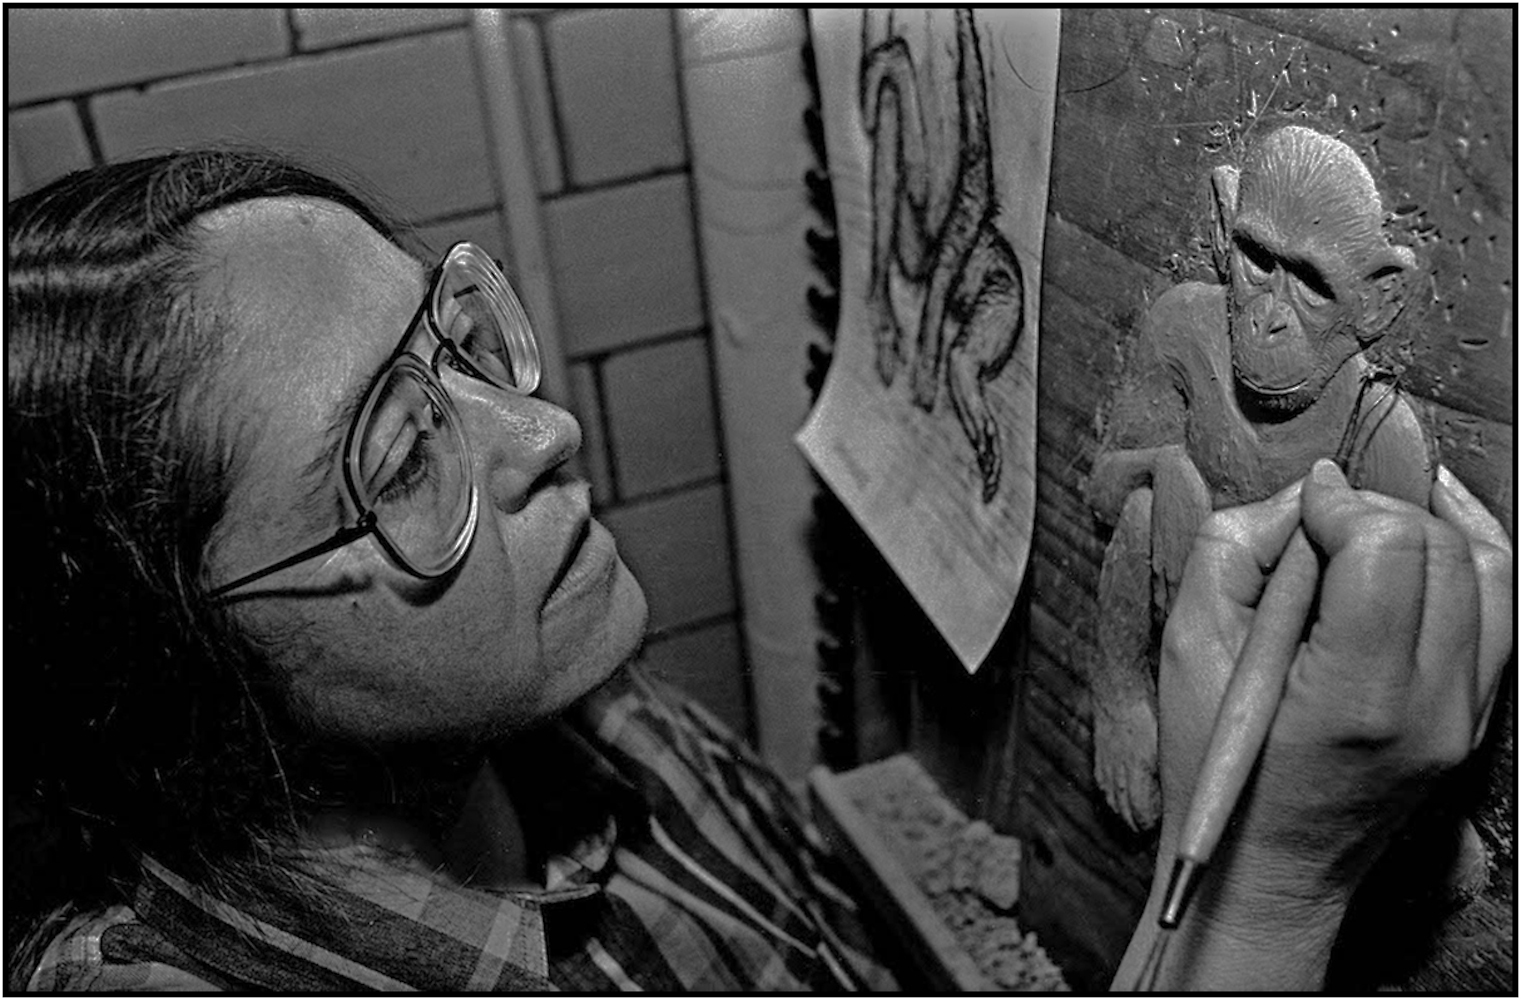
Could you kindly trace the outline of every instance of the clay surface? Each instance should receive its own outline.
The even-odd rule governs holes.
[[[1112,809],[1134,830],[1151,829],[1159,818],[1155,680],[1157,641],[1198,529],[1211,510],[1263,499],[1304,475],[1317,458],[1332,457],[1354,484],[1426,506],[1433,470],[1426,434],[1392,374],[1368,364],[1361,351],[1385,335],[1404,309],[1417,264],[1411,250],[1388,243],[1378,191],[1364,163],[1342,142],[1303,127],[1289,125],[1257,141],[1241,167],[1218,167],[1210,178],[1216,202],[1215,253],[1223,284],[1188,282],[1166,291],[1145,314],[1114,400],[1088,485],[1088,501],[1100,521],[1112,527],[1099,585],[1101,664],[1092,679],[1095,779]]]

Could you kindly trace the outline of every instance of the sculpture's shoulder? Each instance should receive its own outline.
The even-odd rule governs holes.
[[[1203,348],[1205,353],[1224,352],[1228,350],[1228,321],[1226,307],[1226,288],[1221,285],[1198,282],[1187,282],[1174,286],[1158,298],[1146,312],[1140,330],[1141,339],[1164,361],[1180,361]]]
[[[1175,285],[1153,302],[1140,320],[1112,397],[1102,439],[1104,450],[1147,448],[1184,441],[1187,394],[1191,381],[1204,376],[1203,371],[1228,362],[1228,340],[1225,328],[1225,298],[1222,286],[1191,282]],[[1218,350],[1221,360],[1211,357]]]

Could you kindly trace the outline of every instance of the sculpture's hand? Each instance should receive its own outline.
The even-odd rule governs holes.
[[[1103,523],[1113,525],[1119,521],[1125,502],[1136,489],[1150,486],[1159,456],[1167,449],[1160,447],[1115,449],[1101,453],[1095,461],[1087,481],[1085,494],[1088,504]]]
[[[1390,836],[1420,803],[1438,776],[1466,757],[1481,737],[1512,647],[1511,546],[1500,526],[1449,472],[1432,489],[1432,513],[1379,494],[1351,490],[1333,464],[1320,461],[1305,480],[1264,502],[1214,513],[1201,530],[1164,636],[1160,679],[1164,815],[1159,867],[1167,867],[1214,717],[1267,577],[1296,525],[1301,524],[1320,556],[1319,593],[1260,762],[1168,961],[1172,984],[1266,989],[1315,987],[1319,982],[1347,900]],[[1154,920],[1160,873],[1146,919]]]

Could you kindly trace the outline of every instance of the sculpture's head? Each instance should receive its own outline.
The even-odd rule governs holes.
[[[1416,262],[1409,248],[1391,246],[1383,228],[1383,206],[1370,172],[1349,146],[1305,127],[1291,126],[1275,131],[1252,148],[1240,172],[1238,185],[1216,183],[1227,241],[1230,334],[1237,389],[1244,402],[1284,415],[1301,411],[1319,397],[1328,381],[1349,358],[1385,333],[1401,309]]]

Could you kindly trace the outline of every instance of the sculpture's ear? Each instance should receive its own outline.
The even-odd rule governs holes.
[[[1228,281],[1231,244],[1231,232],[1237,207],[1240,171],[1232,166],[1217,166],[1211,174],[1213,217],[1212,246],[1215,265],[1222,281]]]
[[[1365,343],[1380,337],[1403,308],[1410,283],[1409,279],[1416,269],[1416,257],[1409,248],[1401,246],[1385,246],[1364,261],[1361,268],[1364,287],[1371,286],[1363,296],[1363,313],[1359,336]]]

